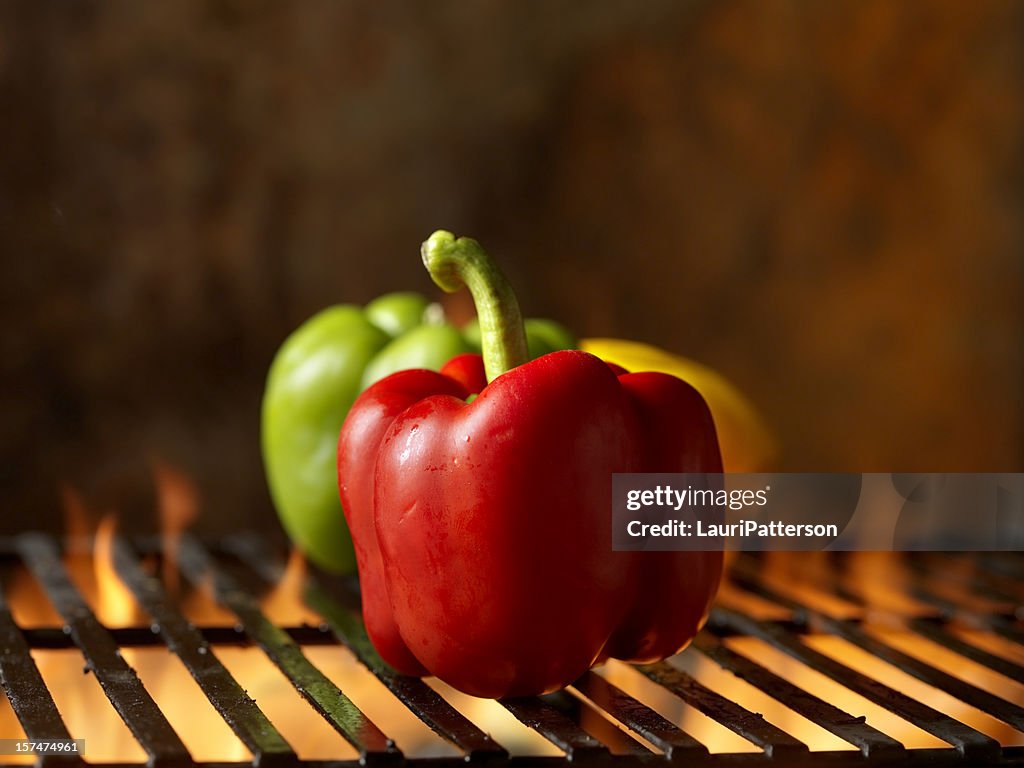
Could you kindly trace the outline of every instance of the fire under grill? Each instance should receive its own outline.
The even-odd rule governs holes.
[[[1024,558],[1009,554],[740,554],[735,557],[708,626],[688,650],[669,661],[632,668],[613,662],[586,674],[569,690],[539,698],[486,702],[457,694],[434,681],[396,676],[376,655],[363,630],[353,581],[304,572],[294,598],[311,619],[281,623],[267,606],[266,593],[287,578],[284,559],[258,536],[241,534],[209,543],[186,534],[175,544],[175,570],[166,569],[166,554],[155,541],[109,537],[107,554],[119,588],[133,605],[128,622],[101,621],[95,599],[75,576],[73,558],[53,535],[30,533],[5,541],[0,552],[5,587],[0,602],[0,671],[9,703],[2,737],[42,742],[85,738],[85,755],[38,758],[44,764],[85,762],[94,765],[333,765],[413,763],[438,766],[474,763],[552,766],[566,762],[628,766],[673,762],[699,766],[1024,764],[1024,629],[1017,614],[1024,601]],[[309,722],[287,733],[270,707],[276,699],[225,661],[240,652],[256,655],[298,697],[289,709]],[[169,716],[176,693],[144,673],[143,663],[183,667],[202,701],[183,716]],[[126,755],[94,754],[103,708],[131,743]],[[206,724],[217,725],[230,757],[198,758],[193,738]],[[87,682],[104,696],[73,724],[65,701]],[[215,603],[215,612],[198,621],[184,603],[177,577]],[[337,752],[306,754],[314,723],[340,740]],[[78,677],[55,675],[53,655],[74,659]],[[398,721],[421,728],[425,736],[397,737]],[[351,660],[349,672],[329,670],[329,661],[342,655]],[[43,602],[50,618],[42,622],[22,619]],[[0,755],[0,765],[25,762]]]

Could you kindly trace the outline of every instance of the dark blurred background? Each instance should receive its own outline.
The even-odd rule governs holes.
[[[6,1],[0,4],[0,499],[4,531],[60,523],[61,492],[76,489],[91,509],[119,509],[135,529],[152,524],[152,466],[175,466],[199,486],[204,527],[213,532],[272,521],[258,450],[258,409],[266,368],[285,334],[325,304],[366,301],[391,289],[432,290],[418,259],[418,243],[439,226],[478,237],[507,267],[527,314],[557,317],[581,334],[643,339],[715,366],[751,396],[780,440],[784,470],[1017,471],[1024,469],[1024,100],[1024,3],[754,1],[431,2],[186,0],[171,3]]]

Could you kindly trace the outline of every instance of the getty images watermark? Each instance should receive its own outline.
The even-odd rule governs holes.
[[[750,473],[720,474],[694,473],[686,474],[613,474],[613,547],[617,550],[705,550],[720,549],[797,551],[824,550],[884,550],[1003,551],[1024,550],[1024,473],[965,474],[961,473],[904,474],[896,473]]]

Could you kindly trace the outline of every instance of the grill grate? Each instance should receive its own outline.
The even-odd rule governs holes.
[[[781,765],[1024,765],[1024,747],[1006,745],[933,706],[812,646],[811,637],[833,637],[1024,733],[1024,707],[904,650],[865,628],[879,604],[850,566],[851,556],[821,554],[794,592],[773,569],[770,556],[746,554],[735,558],[723,596],[709,623],[683,657],[702,657],[857,748],[849,751],[812,751],[794,734],[719,692],[678,663],[664,662],[637,667],[646,679],[758,747],[750,753],[711,753],[704,743],[597,672],[586,673],[569,691],[542,698],[508,700],[500,703],[511,715],[559,748],[566,758],[513,756],[425,681],[395,675],[379,658],[365,636],[352,583],[316,574],[306,577],[305,601],[323,620],[322,626],[279,627],[262,612],[258,595],[281,578],[283,566],[259,536],[239,535],[208,545],[186,534],[179,546],[179,569],[193,585],[210,584],[217,601],[237,618],[237,625],[194,627],[141,560],[157,550],[151,543],[113,538],[114,569],[153,623],[149,627],[107,628],[97,619],[68,572],[55,537],[34,532],[16,537],[1,552],[7,573],[24,563],[64,622],[59,627],[19,628],[0,592],[0,671],[9,701],[28,738],[37,741],[72,738],[29,649],[76,648],[153,766],[195,765],[181,738],[120,652],[123,647],[165,645],[185,666],[215,710],[259,765],[322,768],[355,764],[354,760],[301,760],[280,731],[218,658],[217,648],[243,645],[260,649],[322,718],[355,749],[362,764],[420,763],[441,766],[465,763],[555,765],[566,761],[623,766],[674,763],[702,766]],[[1024,597],[1024,559],[1010,554],[945,555],[892,556],[901,576],[892,597],[913,599],[924,610],[900,613],[901,629],[1017,683],[1024,683],[1024,666],[954,630],[966,628],[1024,647],[1024,636],[1015,611]],[[388,735],[388,723],[375,722],[310,661],[304,646],[342,644],[399,701],[463,757],[405,757]],[[832,703],[793,676],[784,676],[734,647],[736,637],[753,638],[938,738],[949,747],[907,749],[892,735]],[[839,600],[857,610],[852,618],[828,609],[827,600]],[[81,762],[77,757],[42,757],[44,765]],[[775,611],[767,617],[748,607],[750,598]],[[217,763],[217,768],[251,763]]]

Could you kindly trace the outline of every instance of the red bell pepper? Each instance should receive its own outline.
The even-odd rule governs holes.
[[[518,303],[501,274],[475,241],[438,231],[423,246],[424,261],[436,283],[449,292],[468,284],[476,303],[483,333],[483,358],[460,356],[441,372],[403,370],[373,385],[355,402],[340,433],[338,463],[340,495],[355,545],[367,632],[381,656],[399,672],[414,675],[432,674],[466,693],[488,697],[531,695],[563,688],[596,663],[610,657],[642,662],[664,658],[684,648],[704,623],[721,575],[722,552],[616,552],[611,549],[611,475],[615,472],[721,472],[722,466],[711,414],[701,396],[685,382],[662,373],[623,373],[584,351],[557,351],[528,363]]]

